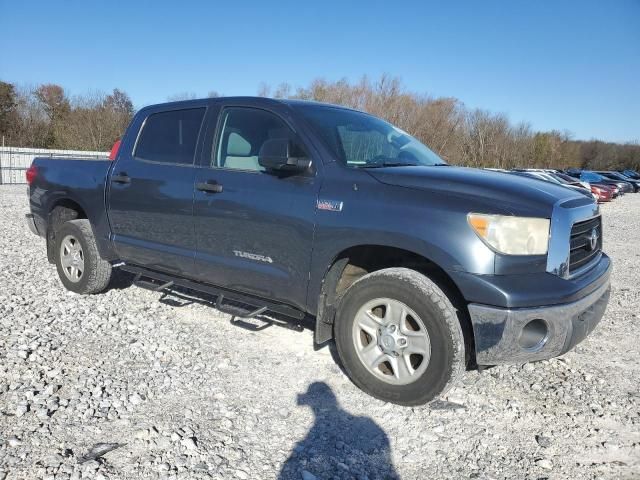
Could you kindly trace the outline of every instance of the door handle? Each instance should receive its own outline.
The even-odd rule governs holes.
[[[118,174],[112,175],[111,180],[113,183],[127,184],[131,183],[131,179],[125,172],[121,172]]]
[[[197,190],[209,193],[220,193],[223,191],[223,187],[221,184],[215,183],[212,181],[209,181],[205,182],[200,182],[196,184],[196,186]]]

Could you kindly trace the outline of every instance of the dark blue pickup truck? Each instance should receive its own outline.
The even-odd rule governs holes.
[[[334,338],[342,364],[354,383],[375,397],[403,405],[422,404],[442,395],[466,367],[535,361],[561,355],[583,340],[602,318],[609,296],[610,259],[602,251],[602,225],[598,207],[591,199],[560,186],[507,174],[450,166],[412,136],[373,116],[346,108],[310,102],[243,97],[194,100],[151,106],[138,111],[111,160],[36,158],[28,172],[30,209],[27,219],[31,231],[45,238],[49,262],[55,263],[63,286],[77,293],[98,293],[108,286],[114,267],[134,272],[137,285],[163,290],[180,287],[216,295],[218,308],[251,317],[262,313],[315,320],[315,341],[320,345]]]

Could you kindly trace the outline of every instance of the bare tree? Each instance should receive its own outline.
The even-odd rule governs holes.
[[[270,95],[271,89],[269,85],[264,82],[261,82],[258,88],[257,92],[257,96],[262,97],[269,97]]]
[[[2,136],[2,141],[9,140],[13,133],[17,122],[17,96],[14,85],[0,81],[0,136]]]
[[[71,103],[71,109],[66,122],[57,132],[59,142],[63,144],[68,148],[102,151],[109,150],[115,141],[122,136],[133,115],[133,105],[128,96],[116,88],[111,94],[107,95],[101,92],[91,92],[87,95],[75,97]]]
[[[596,140],[584,141],[574,140],[568,131],[534,132],[528,123],[512,124],[506,115],[479,109],[471,110],[454,97],[434,97],[405,90],[399,78],[384,74],[375,80],[363,75],[357,82],[350,82],[345,78],[335,81],[317,78],[304,87],[294,87],[284,81],[274,89],[264,82],[259,86],[258,95],[279,98],[297,98],[337,104],[369,112],[388,120],[422,141],[450,163],[479,167],[577,167],[599,169],[629,168],[640,169],[640,147],[639,143],[616,144]],[[126,93],[116,88],[109,94],[95,92],[70,98],[61,86],[48,84],[32,87],[19,87],[0,81],[0,133],[5,135],[8,143],[17,146],[72,148],[98,150],[108,150],[116,139],[122,135],[134,112],[133,105]],[[169,96],[168,100],[181,100],[197,98],[192,91]],[[211,90],[208,97],[220,96],[217,91]]]
[[[640,146],[636,144],[620,145],[594,141],[590,142],[574,141],[568,131],[534,132],[528,123],[511,124],[506,115],[479,109],[469,110],[458,99],[447,97],[436,98],[407,91],[398,78],[386,74],[374,81],[365,76],[353,84],[344,78],[333,82],[320,78],[312,80],[308,86],[295,88],[283,82],[274,90],[266,83],[261,84],[258,92],[259,96],[271,96],[275,98],[298,98],[341,105],[369,112],[388,120],[422,141],[449,162],[455,164],[482,167],[512,168],[517,167],[569,167],[574,166],[606,168],[619,168],[625,165],[640,168]]]
[[[62,147],[62,144],[58,142],[58,131],[63,128],[68,118],[70,110],[70,103],[65,91],[61,86],[54,84],[45,84],[39,86],[34,93],[35,97],[40,103],[49,120],[49,125],[47,143],[54,147]]]
[[[10,144],[13,146],[20,146],[39,147],[43,148],[51,146],[50,124],[50,120],[41,103],[37,98],[35,94],[36,88],[29,86],[24,86],[16,88],[16,106],[17,118],[12,130]]]

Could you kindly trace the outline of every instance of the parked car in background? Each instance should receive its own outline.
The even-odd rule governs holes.
[[[636,180],[629,177],[621,173],[614,171],[598,171],[597,173],[607,178],[614,180],[620,180],[629,183],[633,187],[633,191],[637,193],[640,189],[640,180]]]
[[[565,170],[564,173],[570,176],[577,178],[579,178],[582,172],[582,169],[574,168],[569,168]]]
[[[616,185],[594,184],[597,186],[602,187],[607,187],[611,189],[612,191],[612,195],[614,199],[622,195],[623,194],[620,189],[617,185]]]
[[[590,188],[592,193],[595,197],[598,203],[609,202],[614,198],[614,189],[608,186],[604,185],[591,184]]]
[[[633,192],[633,186],[627,182],[620,181],[607,178],[593,171],[583,170],[580,174],[579,178],[583,181],[589,182],[591,184],[595,183],[597,184],[612,185],[617,186],[619,190],[618,194],[622,195],[627,192]]]
[[[631,178],[638,179],[640,180],[640,173],[634,170],[628,169],[627,170],[623,170],[621,173]]]
[[[583,182],[579,180],[559,173],[553,172],[548,173],[549,176],[562,184],[575,189],[584,193],[585,192],[590,193],[596,198],[598,197],[592,192],[590,184],[587,182]]]
[[[575,178],[562,172],[557,172],[553,175],[564,180],[570,183],[580,185],[587,189],[590,189],[590,185],[588,182],[582,181],[578,178]]]
[[[524,171],[542,173],[554,173],[557,171],[553,169],[528,168],[515,168],[512,170],[517,171]]]
[[[553,183],[559,183],[551,180],[542,172],[536,171],[531,171],[523,169],[516,169],[509,171],[509,173],[520,176],[531,178],[548,182]]]
[[[563,180],[554,176],[554,174],[547,171],[539,170],[514,169],[511,173],[518,175],[537,179],[551,183],[557,184],[567,188],[570,188],[584,195],[597,200],[597,196],[592,193],[591,189],[584,188],[578,181],[570,182]]]

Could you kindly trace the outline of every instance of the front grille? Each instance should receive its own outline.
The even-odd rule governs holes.
[[[576,223],[572,227],[571,231],[570,244],[569,273],[571,274],[588,264],[592,260],[599,254],[602,248],[602,236],[601,217],[599,216],[588,220]],[[592,238],[595,234],[597,238],[594,245]]]

